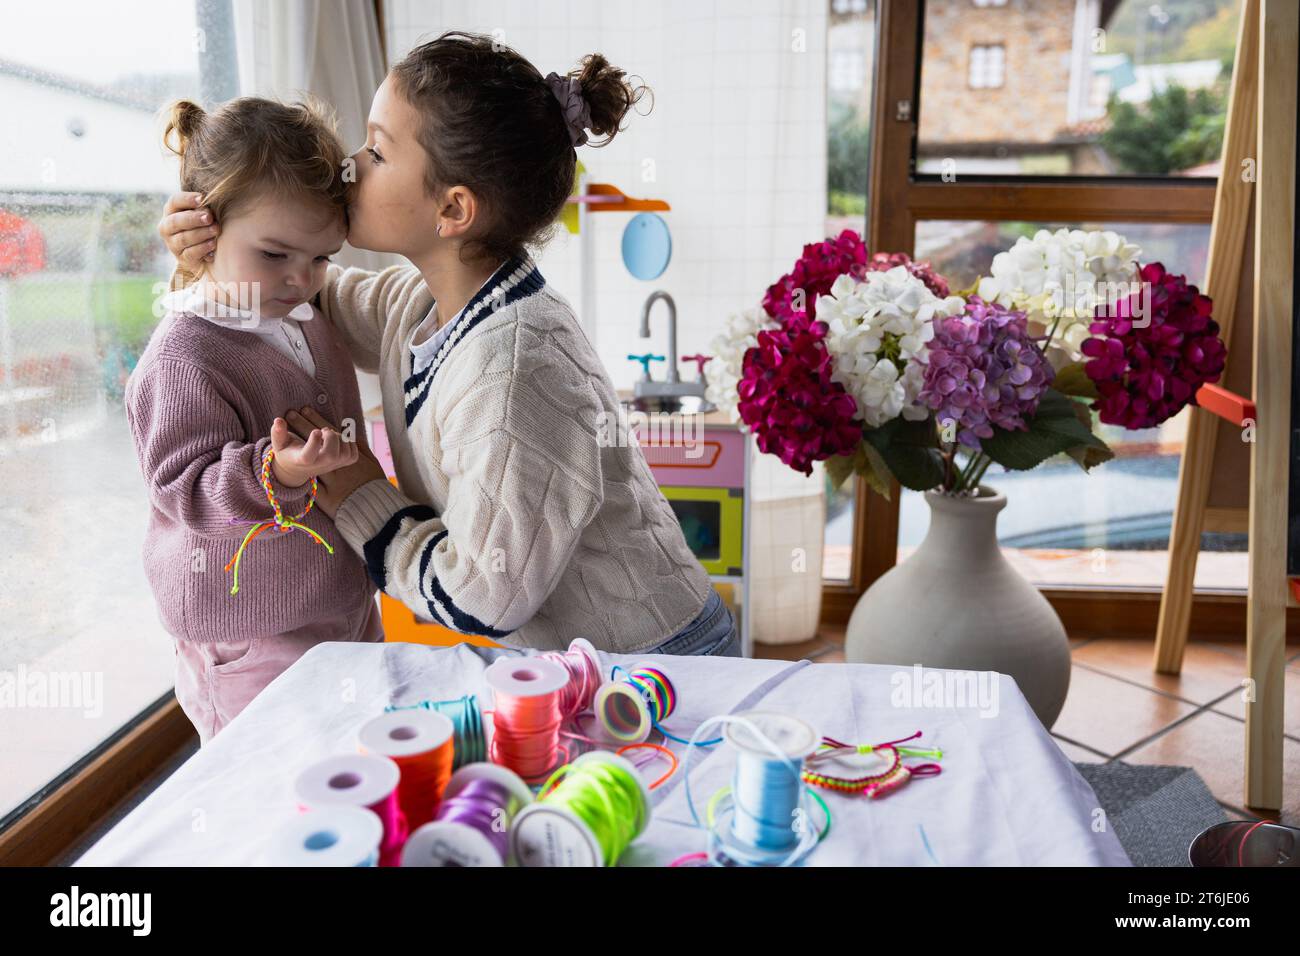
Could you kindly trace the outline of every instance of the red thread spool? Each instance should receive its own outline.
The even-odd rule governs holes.
[[[408,832],[398,801],[397,792],[400,775],[398,765],[388,758],[362,754],[345,754],[324,759],[310,766],[300,773],[295,783],[295,791],[300,811],[340,805],[364,807],[375,813],[383,826],[383,838],[380,844],[380,866],[395,866],[399,864],[400,851]]]
[[[432,820],[452,773],[454,760],[453,725],[449,718],[435,711],[404,710],[381,714],[364,724],[358,733],[358,741],[362,752],[391,759],[400,770],[397,798],[410,832]]]
[[[542,779],[560,764],[569,760],[568,750],[559,743],[559,731],[564,718],[560,706],[560,693],[569,680],[566,670],[557,663],[538,657],[500,658],[487,669],[486,678],[494,693],[493,736],[489,752],[492,761],[507,767],[529,782]]]

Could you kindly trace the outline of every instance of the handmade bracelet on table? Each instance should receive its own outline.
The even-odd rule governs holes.
[[[941,766],[931,763],[909,766],[903,763],[903,756],[931,756],[941,760],[943,752],[937,749],[923,750],[896,745],[921,735],[919,731],[911,737],[875,745],[852,745],[824,736],[820,750],[806,759],[802,777],[805,782],[814,786],[846,793],[860,793],[874,800],[900,788],[914,776],[926,776],[941,773]],[[878,754],[886,761],[886,767],[879,772],[851,778],[822,773],[818,768],[826,763],[843,757],[869,753]]]
[[[238,580],[239,568],[244,549],[263,531],[273,527],[285,534],[296,528],[308,534],[332,555],[334,551],[331,545],[300,521],[312,510],[317,494],[318,483],[315,475],[311,479],[306,505],[300,513],[291,517],[286,517],[271,485],[271,465],[274,455],[274,449],[268,448],[263,457],[260,478],[260,482],[273,511],[272,519],[255,523],[245,535],[236,553],[225,566],[226,571],[234,570],[234,581],[230,594],[238,593]]]

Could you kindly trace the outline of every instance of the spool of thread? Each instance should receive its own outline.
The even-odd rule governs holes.
[[[555,772],[544,786],[536,801],[522,810],[510,830],[512,852],[519,865],[530,867],[594,867],[615,865],[632,841],[645,830],[651,814],[647,788],[629,760],[600,750],[588,752]]]
[[[482,713],[476,694],[467,694],[460,698],[442,701],[427,700],[413,705],[388,705],[385,712],[394,712],[417,709],[431,710],[442,714],[452,721],[453,729],[454,770],[469,764],[487,761],[486,738]]]
[[[564,669],[567,675],[566,683],[560,691],[559,705],[562,716],[566,720],[592,708],[594,697],[601,685],[601,671],[599,658],[593,645],[585,639],[579,638],[572,640],[566,652],[549,652],[538,656],[543,659],[556,663]]]
[[[758,711],[712,718],[697,727],[694,738],[716,723],[726,725],[724,737],[738,754],[731,787],[718,792],[709,803],[709,857],[724,865],[788,866],[800,862],[830,828],[829,811],[819,797],[809,797],[801,778],[804,760],[816,750],[818,738],[812,727],[798,718],[780,713]],[[693,749],[687,751],[686,798],[694,821],[701,825],[690,790],[689,764]],[[820,801],[826,821],[820,836],[813,825],[812,802]],[[714,810],[725,795],[724,809],[730,809],[730,822],[716,826]]]
[[[448,784],[435,819],[414,831],[402,850],[401,866],[446,867],[500,867],[506,865],[509,855],[509,833],[512,822],[523,808],[533,802],[532,792],[519,776],[507,768],[489,763],[475,763],[458,769]]]
[[[493,735],[489,751],[492,761],[509,768],[530,783],[543,778],[567,759],[568,750],[560,745],[559,732],[563,720],[559,704],[559,692],[569,677],[560,665],[538,657],[506,658],[502,657],[488,667],[485,677],[494,692]]]
[[[397,793],[401,773],[396,763],[389,758],[365,754],[346,754],[326,758],[310,766],[300,773],[294,785],[300,809],[305,812],[332,806],[352,806],[370,810],[378,817],[384,834],[380,842],[379,865],[387,866],[397,865],[399,852],[407,834],[407,826],[398,802]]]
[[[672,684],[664,673],[651,664],[637,664],[624,680],[612,680],[603,685],[595,695],[593,708],[602,730],[613,739],[622,743],[639,743],[645,741],[653,728],[667,718],[676,707],[677,696]],[[614,668],[616,673],[623,668]]]
[[[380,843],[383,837],[383,827],[376,814],[360,807],[340,805],[323,807],[302,814],[277,830],[268,849],[268,861],[271,866],[322,867],[371,867],[377,865]]]
[[[403,711],[382,714],[366,722],[358,731],[358,742],[363,752],[388,758],[397,764],[401,775],[396,796],[410,831],[432,820],[451,775],[454,753],[452,721],[442,714],[431,711]]]

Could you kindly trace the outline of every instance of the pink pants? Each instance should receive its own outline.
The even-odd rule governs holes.
[[[328,641],[352,641],[381,642],[384,638],[378,602],[372,599],[348,617],[316,622],[308,626],[280,634],[226,642],[200,643],[176,639],[176,668],[175,693],[179,704],[198,732],[201,745],[205,744],[249,704],[257,694],[313,646]]]

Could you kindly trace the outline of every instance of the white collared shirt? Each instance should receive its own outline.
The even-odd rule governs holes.
[[[412,374],[417,374],[432,363],[438,350],[449,335],[456,320],[464,310],[430,334],[436,325],[436,303],[429,310],[425,318],[413,334],[410,349],[412,356]]]
[[[303,370],[310,377],[315,378],[315,363],[299,323],[313,319],[314,310],[310,302],[303,303],[293,309],[283,318],[264,317],[254,310],[244,310],[216,303],[205,297],[199,283],[167,294],[162,299],[163,306],[171,311],[192,313],[220,326],[255,333]]]

